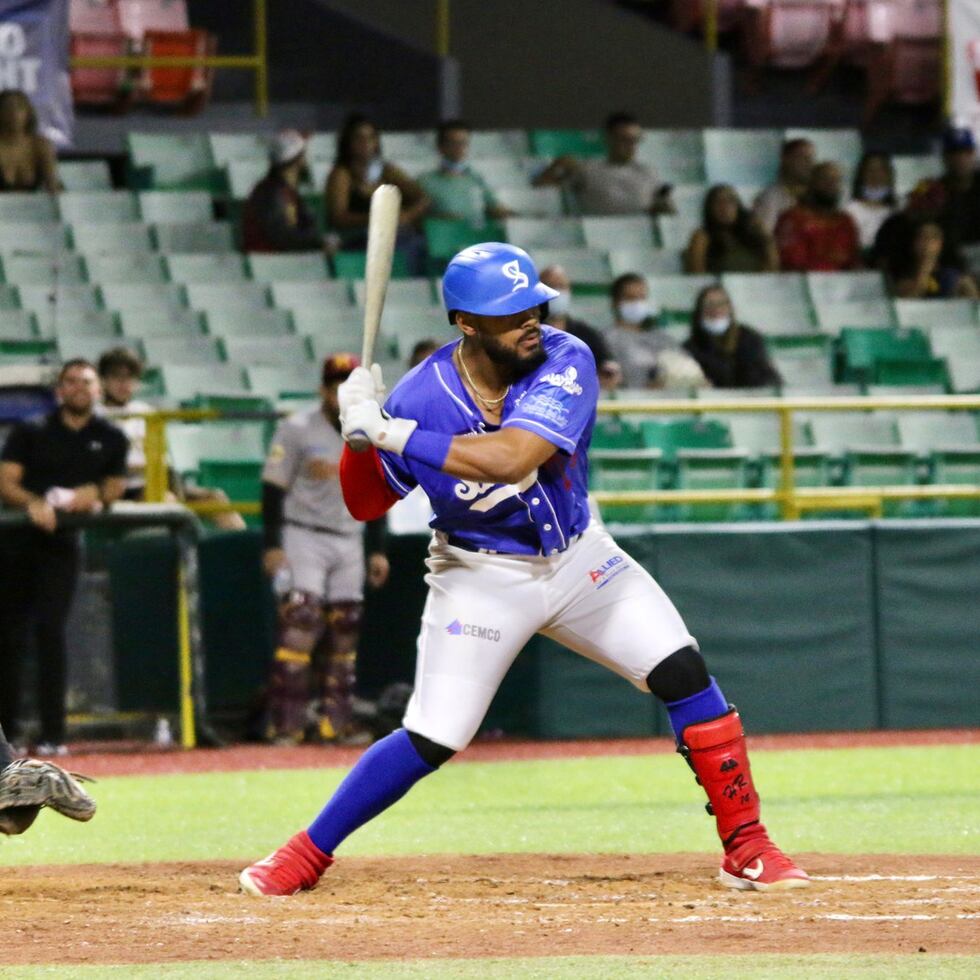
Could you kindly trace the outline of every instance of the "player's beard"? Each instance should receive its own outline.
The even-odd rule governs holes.
[[[475,335],[476,340],[486,355],[500,370],[504,381],[511,383],[533,372],[545,362],[547,356],[540,334],[538,347],[527,355],[522,355],[517,350],[506,347],[493,336],[478,329]]]

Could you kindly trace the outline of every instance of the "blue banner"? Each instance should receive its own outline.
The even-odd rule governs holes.
[[[38,118],[38,130],[59,148],[69,146],[73,141],[74,117],[68,68],[69,48],[69,0],[0,0],[0,90],[19,89],[29,97],[35,108]]]

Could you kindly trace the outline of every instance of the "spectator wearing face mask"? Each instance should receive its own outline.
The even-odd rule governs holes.
[[[482,227],[487,219],[496,220],[508,217],[512,212],[498,202],[486,181],[467,161],[472,128],[464,121],[457,119],[442,123],[437,130],[437,145],[440,155],[440,162],[437,170],[419,176],[418,184],[433,203],[429,215],[436,218],[465,220],[475,227]]]
[[[760,193],[753,204],[753,214],[766,232],[772,234],[782,213],[796,205],[806,191],[816,157],[814,144],[806,139],[798,138],[785,141],[782,147],[779,173],[776,181]]]
[[[769,360],[763,338],[755,329],[737,322],[730,298],[722,286],[712,285],[702,289],[698,295],[691,318],[691,332],[683,347],[697,362],[712,385],[721,388],[738,388],[780,385],[781,376]]]
[[[644,277],[635,273],[627,273],[618,277],[612,284],[611,295],[615,320],[612,329],[607,334],[612,354],[621,367],[624,388],[652,388],[699,387],[706,383],[704,375],[697,363],[683,349],[680,343],[668,334],[657,322],[658,307],[651,302],[648,286]]]
[[[589,348],[595,360],[601,387],[608,392],[616,389],[622,379],[622,371],[601,331],[572,316],[572,306],[571,283],[563,266],[555,264],[545,267],[540,274],[540,281],[558,291],[558,296],[549,301],[547,323],[557,329],[563,330],[583,341]]]
[[[840,207],[842,192],[842,170],[836,163],[822,162],[813,169],[807,193],[801,202],[780,217],[775,234],[782,270],[807,272],[852,270],[860,267],[861,263],[858,229],[852,217]]]
[[[431,202],[418,184],[399,167],[383,158],[379,129],[366,116],[354,114],[347,118],[338,136],[335,162],[327,177],[325,188],[325,206],[328,225],[341,236],[343,250],[363,250],[366,246],[371,195],[380,184],[394,184],[402,193],[398,245],[405,253],[414,274],[424,274],[423,241],[418,225],[429,209]]]
[[[858,228],[861,247],[866,250],[872,248],[879,230],[886,220],[898,210],[898,204],[895,188],[894,170],[889,156],[883,153],[869,152],[863,155],[856,171],[852,191],[852,200],[844,207]]]

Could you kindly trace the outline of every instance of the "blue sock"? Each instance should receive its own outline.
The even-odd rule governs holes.
[[[680,745],[685,728],[690,725],[720,717],[729,711],[729,706],[714,678],[711,676],[709,686],[700,692],[679,701],[665,703],[676,742]]]
[[[338,845],[354,831],[400,799],[418,780],[434,771],[419,755],[405,729],[399,729],[374,744],[367,750],[308,829],[309,835],[315,845],[326,854],[332,854]]]

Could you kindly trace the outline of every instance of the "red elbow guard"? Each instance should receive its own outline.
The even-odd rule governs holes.
[[[388,486],[377,450],[374,446],[361,453],[355,453],[345,444],[340,461],[340,481],[345,503],[352,516],[359,521],[371,521],[381,517],[401,498]]]

